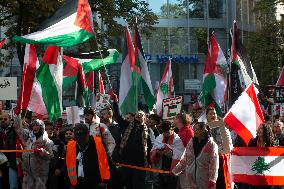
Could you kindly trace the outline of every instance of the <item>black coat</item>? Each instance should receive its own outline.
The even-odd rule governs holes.
[[[0,129],[0,149],[7,150],[15,150],[16,148],[16,141],[17,135],[15,131],[12,126],[10,126],[6,129]],[[6,156],[8,160],[8,166],[16,170],[17,170],[16,155],[16,153],[4,153]]]

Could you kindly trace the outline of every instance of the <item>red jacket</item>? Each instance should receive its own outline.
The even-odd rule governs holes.
[[[187,125],[183,127],[179,130],[178,134],[181,139],[183,143],[184,147],[186,147],[191,138],[194,136],[194,132],[191,126],[189,125]]]

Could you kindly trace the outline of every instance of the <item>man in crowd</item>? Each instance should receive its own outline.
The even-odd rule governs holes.
[[[71,189],[98,189],[100,183],[105,181],[110,178],[110,173],[108,168],[108,164],[106,151],[102,142],[101,137],[94,136],[90,136],[88,128],[85,124],[76,124],[74,130],[75,141],[71,141],[67,144],[66,153],[66,162],[67,170],[70,181]]]
[[[171,123],[167,121],[163,121],[161,125],[162,133],[155,140],[154,145],[151,151],[151,161],[154,167],[158,169],[166,170],[170,170],[175,167],[181,158],[182,155],[185,149],[182,142],[180,138],[174,131]],[[157,189],[175,189],[177,184],[177,179],[175,176],[164,174],[154,174],[154,188]]]
[[[283,122],[279,121],[276,121],[273,126],[273,133],[274,133],[276,146],[283,146],[284,148],[284,138],[283,129],[284,125]]]
[[[111,108],[107,107],[107,108],[102,109],[100,113],[101,115],[100,120],[101,118],[101,123],[104,123],[108,128],[115,141],[116,145],[111,158],[113,163],[114,162],[119,162],[119,152],[120,144],[122,136],[120,127],[118,125],[113,119],[113,112]],[[120,169],[119,169],[115,166],[111,164],[110,165],[111,177],[109,182],[108,184],[108,188],[111,189],[115,188],[116,189],[123,189],[123,185],[121,181],[121,174]]]
[[[96,120],[96,116],[95,109],[89,107],[84,109],[85,123],[87,124],[89,131],[90,136],[98,136],[102,137],[102,140],[107,149],[106,149],[109,156],[111,156],[116,146],[115,141],[110,132],[107,126],[103,123],[97,123]]]
[[[129,165],[133,165],[143,167],[148,167],[150,164],[150,152],[153,145],[154,139],[154,134],[152,130],[146,126],[146,114],[142,111],[138,111],[135,115],[134,121],[130,122],[123,119],[119,113],[118,106],[117,102],[118,102],[117,96],[115,95],[114,91],[111,90],[110,94],[111,98],[114,102],[113,107],[114,112],[114,116],[122,132],[122,138],[119,151],[120,155],[121,162]],[[146,179],[146,172],[138,170],[125,168],[123,175],[125,178],[125,183],[126,189],[146,189],[145,177]]]
[[[149,127],[153,130],[155,137],[155,138],[159,136],[162,132],[161,128],[160,127],[161,118],[156,114],[150,114],[148,118],[148,122],[147,123],[148,127]]]
[[[219,159],[219,164],[218,177],[216,185],[216,188],[221,189],[225,189],[228,181],[225,180],[224,170],[227,174],[227,171],[223,169],[223,164],[229,160],[228,156],[230,155],[230,152],[233,147],[231,136],[230,132],[226,125],[221,118],[218,117],[216,111],[214,107],[208,107],[206,111],[206,117],[208,122],[209,128],[210,126],[212,136],[214,140],[217,144],[218,145]]]
[[[7,150],[15,150],[16,148],[17,139],[17,135],[12,125],[12,122],[9,114],[5,113],[3,113],[0,118],[1,123],[0,134],[0,149]],[[10,189],[17,189],[18,187],[18,175],[17,170],[16,153],[4,153],[8,160],[8,162],[2,165],[1,166],[1,170],[3,174],[3,176],[1,180],[3,188],[8,188],[8,183]]]
[[[64,181],[62,173],[62,169],[63,169],[61,160],[63,156],[64,147],[64,143],[60,140],[56,133],[56,131],[52,122],[48,121],[45,121],[45,129],[48,135],[48,137],[53,143],[53,152],[54,156],[51,161],[50,164],[49,174],[47,184],[47,188],[52,189],[61,189],[64,184],[62,181]]]
[[[174,125],[177,129],[178,127],[178,134],[184,146],[185,149],[189,141],[193,138],[194,134],[194,132],[191,125],[189,124],[193,121],[192,120],[189,114],[184,113],[181,113],[177,114],[174,120]],[[184,189],[188,188],[187,176],[186,173],[183,173],[179,175],[179,178],[178,187]]]

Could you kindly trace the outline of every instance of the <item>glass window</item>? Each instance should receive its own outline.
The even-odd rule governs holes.
[[[189,13],[189,17],[192,18],[204,18],[204,0],[181,0],[181,5],[185,10],[188,9]]]
[[[224,0],[208,0],[209,6],[209,18],[222,18],[224,17],[226,13],[225,10],[226,10],[225,7],[226,6]]]
[[[236,0],[236,19],[239,23],[241,20],[241,1],[243,0]]]

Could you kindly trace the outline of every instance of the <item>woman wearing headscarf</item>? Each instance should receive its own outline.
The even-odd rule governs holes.
[[[210,133],[210,129],[204,122],[200,122],[195,124],[194,131],[194,136],[189,142],[184,153],[183,157],[174,169],[172,170],[173,174],[178,175],[184,172],[187,176],[188,182],[188,187],[184,189],[216,189],[216,183],[218,175],[219,158],[218,157],[218,145],[214,141]]]
[[[33,129],[30,131],[22,127],[22,121],[16,117],[14,127],[22,142],[25,150],[33,150],[33,152],[27,152],[23,153],[22,158],[22,164],[24,175],[22,186],[23,189],[46,189],[46,184],[48,177],[49,167],[50,161],[53,156],[53,150],[52,152],[53,142],[49,139],[45,129],[45,125],[43,121],[38,119],[34,120],[31,125]]]

